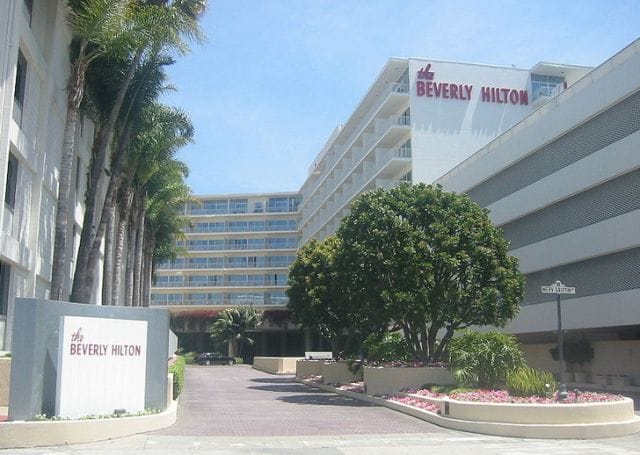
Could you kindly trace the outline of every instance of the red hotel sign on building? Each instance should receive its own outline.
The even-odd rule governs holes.
[[[474,85],[460,84],[448,82],[435,82],[434,77],[435,73],[431,71],[431,64],[428,64],[417,72],[416,89],[416,96],[421,96],[437,98],[462,100],[467,101],[471,99]],[[500,104],[528,105],[528,92],[525,90],[521,90],[499,87],[490,87],[484,86],[480,88],[481,101]]]

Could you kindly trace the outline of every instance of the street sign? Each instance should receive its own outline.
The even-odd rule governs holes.
[[[564,285],[560,281],[548,286],[541,286],[541,293],[562,294],[575,294],[575,287],[569,287]]]

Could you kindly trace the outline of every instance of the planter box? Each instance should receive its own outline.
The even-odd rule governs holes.
[[[298,360],[296,363],[296,377],[301,379],[306,377],[313,376],[317,376],[322,375],[322,367],[325,362],[320,360]]]
[[[455,381],[450,371],[446,368],[434,367],[364,367],[364,380],[367,394],[372,395],[390,395],[399,392],[403,389],[410,388],[418,388],[424,384],[454,385]]]
[[[4,407],[8,406],[9,402],[10,379],[11,365],[11,358],[0,358],[0,407]]]
[[[296,374],[296,362],[302,358],[298,357],[255,357],[254,359],[253,368],[262,371],[273,374]]]
[[[353,382],[357,382],[362,380],[362,368],[355,374],[350,370],[346,362],[327,362],[322,364],[322,368],[323,384],[345,384]]]
[[[628,422],[634,420],[635,416],[633,406],[633,400],[626,398],[624,400],[612,402],[563,404],[547,404],[543,405],[529,404],[487,403],[467,402],[448,399],[445,400],[445,412],[443,416],[455,419],[479,422],[497,422],[511,424],[559,424],[563,425],[570,424],[588,424],[622,422]]]

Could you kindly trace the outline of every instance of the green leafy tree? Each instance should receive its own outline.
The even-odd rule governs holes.
[[[255,308],[246,306],[241,306],[236,308],[228,308],[221,313],[216,320],[212,322],[209,328],[211,335],[215,340],[227,342],[232,350],[231,355],[236,356],[242,356],[244,351],[244,346],[252,346],[255,340],[250,336],[250,332],[256,329],[260,324],[262,319],[261,315]]]
[[[336,268],[335,257],[341,246],[339,239],[331,235],[322,241],[312,240],[299,249],[296,259],[290,268],[288,279],[289,287],[286,292],[289,299],[288,306],[292,313],[295,321],[303,326],[319,333],[328,340],[336,357],[344,357],[354,350],[353,346],[358,344],[359,333],[354,327],[348,296],[340,282],[343,276]]]
[[[515,337],[512,335],[495,332],[480,333],[468,330],[462,336],[452,339],[449,346],[449,362],[455,378],[459,385],[466,387],[474,387],[494,389],[504,386],[509,374],[525,366],[524,356]]]
[[[353,300],[352,315],[362,333],[379,335],[389,330],[402,332],[416,360],[440,360],[455,331],[474,325],[479,326],[487,325],[502,326],[516,315],[524,290],[524,277],[518,270],[518,260],[508,255],[508,244],[501,231],[491,223],[487,210],[480,207],[467,196],[443,191],[441,187],[421,184],[413,185],[406,184],[390,190],[377,189],[364,194],[353,204],[350,215],[343,219],[337,233],[341,246],[335,257],[336,271],[345,275],[343,293],[349,294]]]

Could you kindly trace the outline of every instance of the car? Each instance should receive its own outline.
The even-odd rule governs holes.
[[[216,352],[210,353],[203,353],[198,356],[196,362],[200,365],[224,364],[228,365],[232,365],[235,363],[235,359],[233,357],[225,356],[221,354]]]

